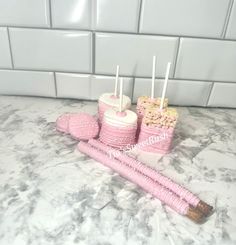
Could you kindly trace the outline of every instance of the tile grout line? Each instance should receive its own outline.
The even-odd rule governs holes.
[[[83,29],[65,28],[58,28],[60,27],[53,28],[41,27],[37,27],[17,26],[13,26],[1,25],[0,27],[4,27],[20,29],[34,29],[41,30],[60,31],[66,31],[89,32],[102,33],[130,35],[134,35],[138,37],[141,36],[163,37],[176,38],[185,38],[194,39],[213,40],[235,42],[236,40],[236,39],[231,39],[227,38],[223,39],[218,37],[205,37],[197,36],[177,35],[170,35],[158,33],[145,33],[125,32],[112,31],[98,30]]]
[[[231,0],[228,7],[227,13],[224,24],[223,29],[221,34],[222,40],[225,40],[225,38],[227,31],[228,26],[232,11],[233,6],[234,4],[234,0]]]
[[[141,17],[142,14],[143,6],[143,0],[140,0],[139,3],[139,10],[138,14],[137,29],[137,33],[140,33],[140,27],[142,15]]]
[[[49,16],[49,18],[50,30],[52,27],[52,11],[51,4],[51,0],[48,0]]]
[[[93,0],[89,3],[91,3],[91,8],[90,15],[91,13],[90,20],[90,25],[91,31],[95,31],[96,22],[97,16],[97,0]]]
[[[221,106],[208,106],[208,107],[200,105],[189,105],[169,104],[170,106],[174,106],[178,108],[182,107],[193,108],[201,108],[206,109],[204,108],[213,109],[220,109],[235,110],[235,107],[229,106],[231,107]],[[0,94],[1,97],[20,97],[31,98],[48,99],[55,99],[55,98],[51,96],[33,95],[26,95],[8,94]],[[62,97],[58,97],[58,99],[62,99],[74,101],[79,102],[89,102],[93,103],[97,102],[97,99],[92,99],[74,98]],[[136,102],[132,102],[132,105],[136,105],[138,103]]]
[[[93,77],[92,76],[94,75],[90,75],[89,80],[89,100],[92,100],[92,81]]]
[[[192,82],[210,82],[221,83],[232,84],[236,84],[236,81],[218,81],[206,79],[204,80],[200,79],[182,78],[172,78],[169,80]],[[114,77],[114,74],[97,73],[82,72],[74,71],[62,71],[56,70],[53,72],[58,73],[74,74],[83,75],[93,75],[110,77]],[[52,70],[48,70],[30,69],[24,69],[18,68],[14,69],[10,68],[1,68],[0,66],[0,71],[13,71],[11,72],[17,71],[40,72],[44,73],[48,72],[52,72]],[[121,75],[125,78],[145,79],[147,79],[151,80],[151,77],[139,76],[125,75]],[[156,79],[161,80],[165,79],[163,78],[165,77],[156,77]]]
[[[53,72],[54,82],[55,92],[55,96],[57,99],[58,95],[57,84],[56,72]]]
[[[175,76],[177,63],[178,57],[179,56],[180,44],[181,40],[180,39],[182,38],[178,38],[177,48],[176,51],[174,59],[173,68],[174,66],[173,71],[173,79]]]
[[[215,82],[212,82],[211,86],[208,97],[207,98],[205,106],[207,107],[210,99],[211,95]]]
[[[11,64],[13,70],[14,68],[14,63],[12,51],[11,42],[9,30],[8,26],[7,29],[8,41],[10,54],[11,60]]]
[[[95,74],[95,67],[96,63],[95,65],[96,51],[96,39],[95,32],[93,32],[92,35],[92,45],[91,49],[92,49],[91,57],[92,61],[91,60],[92,64],[92,74]]]
[[[91,8],[90,27],[92,30],[92,39],[91,50],[92,48],[91,56],[92,74],[95,74],[95,64],[96,46],[96,37],[95,26],[96,26],[95,22],[97,14],[97,0],[93,0],[89,3],[91,3]],[[91,97],[91,93],[92,81],[90,81],[90,99]]]

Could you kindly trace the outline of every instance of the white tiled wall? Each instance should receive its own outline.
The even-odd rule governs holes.
[[[172,62],[169,85],[167,93],[171,104],[178,105],[211,106],[236,107],[236,0],[165,0],[40,0],[0,0],[0,94],[13,94],[96,100],[101,93],[113,91],[115,67],[120,64],[120,72],[125,78],[125,93],[131,97],[135,103],[139,95],[150,94],[150,81],[153,55],[157,55],[157,69],[156,96],[160,95],[167,62]]]
[[[0,27],[0,67],[5,68],[10,68],[12,67],[11,60],[10,49],[8,36],[7,29],[8,28]]]
[[[120,65],[120,71],[121,75],[132,76],[150,76],[152,72],[152,56],[155,55],[157,56],[157,76],[164,76],[166,67],[168,61],[174,62],[175,55],[177,47],[177,38],[173,37],[147,36],[149,35],[136,35],[101,33],[96,33],[96,47],[95,60],[96,66],[95,73],[113,74],[116,67],[116,63]],[[172,77],[173,72],[171,72]]]
[[[106,76],[102,76],[94,75],[96,76],[92,76],[91,83],[91,99],[93,100],[97,100],[101,94],[110,91],[108,92],[113,92],[114,88],[114,77]],[[132,97],[133,87],[133,78],[130,78],[124,77],[124,94],[125,94],[130,97]]]
[[[92,10],[91,5],[93,0],[68,0],[70,1],[62,0],[51,0],[52,27],[56,28],[60,28],[89,29],[91,28],[91,13],[92,15],[91,8]]]
[[[193,36],[206,37],[221,37],[225,20],[227,13],[230,0],[169,0],[143,0],[143,9],[141,18],[140,29],[141,33],[151,33],[156,34],[175,35]]]
[[[7,26],[14,26],[37,27],[50,27],[50,21],[49,4],[48,0],[13,0],[0,0],[0,25]]]
[[[56,73],[57,89],[57,95],[59,98],[63,98],[84,99],[90,99],[91,76],[92,75],[86,74],[82,74],[62,73]]]
[[[199,106],[206,106],[212,84],[212,82],[200,81],[175,80],[170,79],[168,85],[167,95],[170,104],[182,105]],[[135,78],[135,84],[133,96],[133,102],[137,102],[138,97],[144,94],[150,94],[151,79]],[[161,96],[164,80],[159,78],[156,83],[155,90],[155,96]]]
[[[48,72],[26,71],[22,71],[0,70],[0,92],[1,94],[18,95],[30,95],[50,97],[55,97],[56,95],[54,77],[53,72]]]
[[[236,1],[234,0],[233,6],[229,20],[229,22],[226,34],[226,38],[232,39],[236,39]]]
[[[214,87],[213,87],[211,95],[209,101],[209,106],[224,107],[235,107],[236,101],[236,84],[214,83]],[[222,96],[223,95],[225,96]]]
[[[191,38],[181,38],[179,49],[179,54],[177,60],[176,70],[175,77],[183,79],[191,79],[191,78],[203,80],[223,81],[236,82],[236,42],[232,41],[227,41],[215,40]]]
[[[10,28],[10,37],[13,56],[14,67],[18,69],[27,69],[27,68],[39,70],[49,70],[68,71],[87,72],[91,72],[91,58],[92,34],[89,32],[74,31],[54,30],[28,29],[20,28]]]
[[[140,0],[96,0],[95,13],[95,27],[97,30],[108,31],[132,32],[137,32],[140,4]]]
[[[97,100],[102,93],[109,92],[113,91],[115,78],[111,76],[105,76],[85,74],[65,73],[56,73],[57,89],[57,96],[61,98],[87,99],[88,100]],[[128,78],[124,77],[124,93],[132,98],[133,86],[133,78]]]

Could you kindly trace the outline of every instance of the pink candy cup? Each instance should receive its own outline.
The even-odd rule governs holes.
[[[80,140],[88,140],[94,138],[98,135],[99,131],[99,126],[97,121],[94,117],[89,114],[85,113],[80,113],[70,117],[69,122],[69,132],[73,138]]]

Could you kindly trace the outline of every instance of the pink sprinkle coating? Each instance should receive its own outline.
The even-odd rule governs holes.
[[[103,121],[101,129],[99,136],[99,138],[104,144],[109,145],[116,148],[122,148],[128,145],[132,145],[135,144],[136,132],[137,126],[133,127],[119,127],[115,126],[115,127]]]
[[[97,136],[99,132],[99,126],[97,121],[94,116],[89,115],[91,114],[85,113],[80,113],[70,117],[69,122],[69,132],[73,138],[80,140],[88,140]]]
[[[94,147],[102,151],[111,155],[116,158],[123,163],[127,165],[133,169],[152,179],[157,182],[161,185],[173,192],[177,195],[182,199],[183,199],[193,206],[196,207],[200,201],[198,197],[182,186],[176,183],[166,176],[151,168],[139,161],[127,155],[126,153],[116,150],[113,148],[105,145],[101,142],[99,140],[91,139],[88,143]]]
[[[172,128],[166,128],[150,127],[142,123],[140,132],[139,134],[138,143],[143,151],[151,152],[155,152],[165,154],[169,152],[171,148],[172,138],[173,140],[174,134],[174,129]],[[142,144],[142,142],[149,142],[146,144]]]
[[[61,132],[65,133],[69,133],[68,130],[68,123],[71,116],[75,114],[69,113],[65,114],[64,114],[58,117],[56,121],[56,129]]]
[[[150,193],[164,203],[182,215],[186,215],[189,208],[189,204],[186,201],[182,200],[172,192],[167,189],[156,182],[150,178],[138,172],[121,162],[115,159],[112,159],[107,155],[97,149],[93,147],[89,144],[84,142],[80,142],[77,147],[78,150],[96,160],[115,171],[125,178],[136,184],[146,191]]]

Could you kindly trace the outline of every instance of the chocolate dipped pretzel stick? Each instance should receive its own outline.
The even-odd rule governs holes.
[[[212,212],[212,207],[201,200],[198,197],[182,186],[176,183],[169,178],[160,173],[152,168],[147,166],[141,162],[129,156],[125,153],[114,149],[114,148],[108,146],[97,140],[93,139],[91,139],[90,141],[89,139],[89,144],[102,151],[108,154],[112,155],[112,156],[135,170],[148,177],[159,183],[161,185],[173,192],[177,195],[182,199],[183,199],[187,202],[194,207],[195,207],[201,211],[204,215],[208,215]]]
[[[204,217],[203,213],[198,210],[191,208],[189,204],[186,201],[182,200],[172,192],[159,184],[148,177],[138,172],[116,159],[111,159],[108,155],[101,151],[95,148],[89,144],[81,141],[77,146],[78,150],[94,159],[95,160],[114,170],[115,171],[125,178],[136,184],[146,191],[150,193],[164,203],[179,213],[179,214],[184,215],[196,222],[199,223],[203,221]]]

